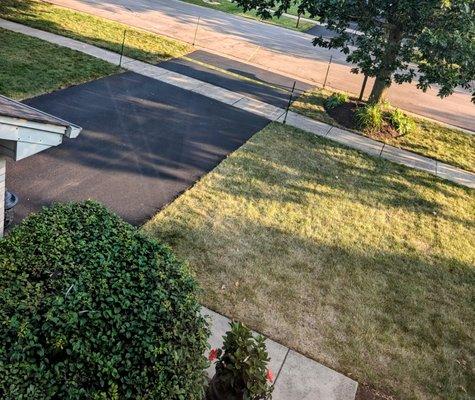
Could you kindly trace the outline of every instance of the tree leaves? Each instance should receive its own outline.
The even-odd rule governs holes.
[[[299,11],[318,18],[331,30],[338,34],[334,38],[316,37],[313,41],[314,45],[326,48],[339,48],[343,53],[348,55],[347,60],[356,65],[351,71],[375,77],[389,86],[393,80],[397,83],[412,82],[417,77],[420,90],[426,90],[433,85],[438,85],[438,94],[442,97],[452,94],[458,86],[472,91],[475,100],[475,17],[474,2],[470,0],[430,0],[421,2],[416,0],[377,0],[373,1],[357,0],[302,0],[293,2],[299,4]],[[247,10],[256,9],[258,15],[268,19],[271,15],[268,10],[275,7],[279,16],[290,7],[292,0],[232,0]],[[361,35],[352,35],[347,30],[356,24]]]

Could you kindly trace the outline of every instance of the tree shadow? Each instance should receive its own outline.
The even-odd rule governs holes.
[[[464,191],[468,197],[474,196],[470,189],[419,171],[349,149],[332,141],[301,132],[295,135],[306,137],[302,146],[313,146],[312,150],[307,153],[296,151],[294,157],[290,156],[290,151],[281,144],[271,144],[278,140],[278,134],[273,139],[256,140],[239,151],[239,161],[229,162],[224,170],[224,179],[219,181],[219,190],[247,199],[269,200],[283,205],[288,202],[305,205],[309,196],[322,196],[336,202],[350,198],[354,203],[374,208],[384,208],[401,209],[466,225],[475,229],[475,221],[470,218],[461,218],[454,212],[447,213],[447,199],[457,199],[460,194],[454,188]],[[246,166],[247,175],[245,180],[240,169],[241,164]],[[272,146],[272,151],[267,150]]]
[[[250,137],[268,124],[267,120],[208,98],[129,72],[100,79],[92,82],[28,100],[28,104],[83,127],[83,132],[74,140],[65,140],[63,144],[16,163],[8,163],[7,186],[19,194],[22,201],[18,207],[18,214],[20,218],[54,201],[75,201],[93,198],[104,203],[132,223],[139,225],[189,187],[204,174],[212,169],[232,151],[238,148]]]

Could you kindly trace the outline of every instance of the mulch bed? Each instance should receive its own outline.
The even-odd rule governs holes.
[[[355,122],[355,113],[358,107],[362,107],[366,104],[362,102],[353,101],[349,101],[334,108],[330,109],[325,108],[327,114],[331,116],[338,124],[348,129],[354,130],[358,131],[359,130]],[[377,140],[390,139],[400,136],[400,134],[392,127],[388,124],[384,123],[380,131],[365,132],[367,135]]]
[[[342,126],[349,129],[356,129],[354,121],[354,116],[355,112],[358,107],[363,106],[363,104],[355,101],[349,101],[338,106],[330,109],[325,108],[327,113],[337,122]]]

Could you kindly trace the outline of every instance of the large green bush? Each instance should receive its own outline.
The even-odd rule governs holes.
[[[183,264],[175,258],[169,249],[143,236],[134,228],[98,204],[90,201],[80,204],[56,205],[26,219],[5,239],[0,241],[0,398],[4,400],[69,399],[201,399],[203,392],[203,368],[208,364],[204,355],[208,334],[206,322],[200,314],[196,297],[197,285]]]

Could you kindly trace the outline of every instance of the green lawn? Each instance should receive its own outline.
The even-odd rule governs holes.
[[[362,382],[401,399],[472,399],[475,394],[475,326],[474,303],[475,268],[475,191],[452,184],[425,173],[365,155],[296,129],[273,123],[263,130],[144,226],[145,232],[171,245],[178,255],[188,260],[204,290],[201,300],[205,305],[226,315],[241,320],[262,333]]]
[[[0,29],[0,94],[17,99],[23,99],[99,78],[119,71],[118,67],[90,56],[37,39],[13,32]]]
[[[448,128],[434,122],[419,118],[413,117],[416,123],[416,127],[415,131],[407,135],[396,138],[388,138],[374,137],[367,133],[361,131],[360,133],[391,145],[404,149],[459,167],[468,171],[475,172],[475,136],[456,129]],[[324,106],[324,100],[332,94],[332,91],[319,89],[304,94],[292,104],[292,110],[307,116],[330,124],[337,125],[336,121],[326,113]]]
[[[248,18],[259,20],[263,22],[272,24],[295,30],[305,31],[316,25],[311,23],[301,20],[298,27],[296,26],[297,20],[289,17],[283,16],[279,18],[275,17],[268,20],[263,20],[259,17],[258,17],[254,11],[245,12],[237,5],[229,0],[213,0],[212,3],[201,0],[181,0],[189,3],[214,9],[233,14]],[[295,15],[297,14],[297,6],[293,4],[288,13]],[[213,4],[218,3],[220,4]]]
[[[112,21],[87,14],[56,6],[47,3],[29,0],[1,0],[0,5],[0,17],[24,24],[36,28],[69,37],[119,53],[121,49],[124,31],[127,30],[124,54],[132,58],[152,63],[156,63],[171,58],[181,56],[191,51],[191,46],[182,42],[151,33]]]

